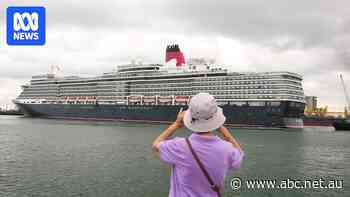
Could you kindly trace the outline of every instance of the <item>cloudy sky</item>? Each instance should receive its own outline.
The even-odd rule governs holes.
[[[342,111],[346,103],[338,75],[342,72],[349,87],[350,83],[350,0],[296,0],[292,1],[288,0],[223,0],[219,1],[207,0],[137,0],[119,1],[103,0],[89,1],[85,0],[7,1],[0,1],[0,105],[9,104],[20,92],[20,86],[28,81],[32,75],[48,72],[51,65],[60,65],[64,74],[94,75],[110,71],[119,64],[129,62],[133,59],[156,63],[164,63],[164,50],[167,44],[178,43],[187,58],[203,57],[216,59],[218,63],[225,64],[231,71],[291,71],[303,74],[305,94],[319,96],[319,102],[334,111]],[[42,5],[46,7],[47,17],[47,37],[45,46],[6,46],[6,25],[5,16],[6,8],[10,5]]]

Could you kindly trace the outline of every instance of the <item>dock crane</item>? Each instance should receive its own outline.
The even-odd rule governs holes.
[[[340,77],[344,92],[347,104],[346,109],[347,107],[348,112],[350,109],[350,100],[347,90],[344,80],[342,74],[340,74]]]
[[[349,117],[345,117],[345,119],[341,119],[335,120],[333,123],[333,127],[334,125],[335,130],[345,130],[350,131],[350,117],[348,116]],[[345,83],[342,75],[340,73],[340,77],[344,92],[347,104],[346,108],[345,106],[346,111],[349,111],[350,107],[350,100]],[[345,115],[349,115],[347,114],[345,113]]]

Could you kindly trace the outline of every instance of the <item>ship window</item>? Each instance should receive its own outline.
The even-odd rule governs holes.
[[[280,106],[280,102],[271,102],[270,105],[273,106]]]
[[[291,107],[295,107],[296,105],[296,103],[295,102],[291,102],[290,105]]]
[[[242,106],[246,104],[245,102],[230,102],[231,105],[238,106]]]

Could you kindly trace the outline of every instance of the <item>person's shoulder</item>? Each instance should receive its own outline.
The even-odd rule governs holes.
[[[175,137],[175,138],[170,139],[160,142],[159,151],[159,153],[160,159],[166,163],[171,164],[181,164],[185,157],[184,154],[184,139],[179,137]]]
[[[172,140],[179,142],[180,141],[185,141],[185,138],[183,137],[174,137]]]
[[[174,147],[178,147],[180,144],[180,148],[182,143],[183,145],[185,142],[185,138],[179,137],[174,137],[174,138],[162,141],[161,144],[162,144]]]
[[[183,143],[187,140],[185,138],[181,137],[174,137],[174,138],[170,140],[174,143]]]
[[[218,143],[220,143],[220,146],[221,144],[224,148],[228,148],[232,147],[232,144],[229,142],[225,140],[224,140],[217,136],[218,140],[219,138]]]
[[[232,143],[229,142],[220,138],[220,145],[221,143],[223,150],[224,148],[227,152],[232,153],[230,152],[235,152],[239,151],[239,149],[233,146]]]

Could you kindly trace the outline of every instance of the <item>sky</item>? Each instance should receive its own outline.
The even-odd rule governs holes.
[[[0,107],[10,103],[21,91],[20,86],[28,82],[32,75],[48,73],[52,65],[61,66],[61,72],[66,75],[96,75],[111,71],[119,64],[128,63],[134,60],[150,63],[164,63],[164,53],[167,44],[178,43],[186,58],[206,58],[215,59],[217,63],[225,65],[230,71],[250,72],[290,71],[303,75],[303,86],[306,95],[318,96],[319,104],[328,106],[330,111],[343,111],[346,102],[338,74],[342,74],[350,92],[350,0],[292,0],[234,0],[154,0],[150,1],[140,0],[116,1],[100,0],[96,1],[80,0],[13,1],[3,0],[0,4]],[[46,44],[42,46],[7,46],[5,13],[8,6],[20,6],[44,6],[46,10]]]

